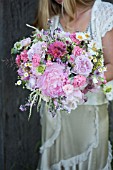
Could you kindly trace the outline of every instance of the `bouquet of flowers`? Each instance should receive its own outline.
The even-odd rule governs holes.
[[[37,28],[34,32],[33,35],[20,41],[15,43],[12,49],[12,56],[14,54],[17,67],[18,79],[16,85],[21,85],[25,88],[30,89],[30,94],[28,100],[26,104],[20,107],[21,110],[26,110],[26,107],[30,107],[30,113],[29,118],[31,115],[32,106],[37,104],[38,109],[43,99],[47,103],[48,109],[53,116],[60,110],[66,111],[70,113],[72,109],[76,109],[78,105],[83,103],[87,101],[86,93],[91,92],[96,92],[102,87],[106,92],[110,90],[106,88],[106,81],[104,77],[104,72],[107,70],[104,66],[102,50],[98,48],[95,42],[91,39],[89,34],[81,32],[72,33],[64,32],[58,28],[53,31],[50,29],[45,31],[43,30],[39,31]]]

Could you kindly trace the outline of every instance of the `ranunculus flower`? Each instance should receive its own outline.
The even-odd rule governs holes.
[[[34,54],[32,59],[32,63],[34,67],[35,67],[39,66],[41,58],[40,57],[38,54]]]
[[[20,57],[21,55],[21,59],[23,62],[27,62],[28,60],[27,50],[25,50],[21,52]]]
[[[56,41],[52,43],[48,46],[48,50],[47,53],[51,55],[55,58],[59,58],[63,56],[67,53],[66,46],[63,42],[59,41]]]
[[[76,77],[75,75],[73,82],[73,86],[76,88],[83,86],[86,84],[86,77],[81,75],[77,75]]]
[[[72,52],[73,52],[74,56],[78,56],[81,55],[83,50],[78,46],[74,47],[74,48]]]
[[[64,73],[64,69],[65,69],[64,65],[61,65],[57,63],[53,63],[53,65],[48,66],[45,71],[43,75],[41,76],[40,77],[38,83],[38,85],[37,85],[41,90],[44,95],[49,96],[53,98],[58,97],[62,95],[64,95],[63,86],[64,86],[66,82],[67,74]]]
[[[76,72],[78,74],[87,76],[92,72],[93,66],[93,65],[90,59],[87,57],[83,55],[76,57],[75,62],[76,66],[74,68],[74,72]]]
[[[21,57],[22,56],[18,55],[16,57],[16,63],[19,67],[21,63]]]

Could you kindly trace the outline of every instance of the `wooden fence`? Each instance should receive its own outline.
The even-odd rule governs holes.
[[[20,104],[23,103],[29,92],[20,88],[15,87],[16,78],[17,76],[13,66],[11,68],[11,64],[7,63],[6,59],[10,59],[10,51],[12,44],[16,41],[21,37],[26,36],[30,34],[32,30],[26,27],[26,23],[30,24],[34,21],[35,11],[36,13],[37,0],[0,0],[0,170],[35,170],[37,165],[39,156],[38,154],[38,150],[40,143],[40,128],[39,115],[34,109],[33,115],[29,123],[26,116],[28,116],[27,112],[21,113],[18,108]],[[113,140],[113,105],[111,104],[109,109],[110,111],[110,129],[112,138]]]

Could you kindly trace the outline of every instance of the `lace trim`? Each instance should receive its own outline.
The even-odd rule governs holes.
[[[109,25],[106,27],[102,33],[102,37],[104,37],[107,32],[113,29],[113,20],[111,21],[110,21]]]
[[[91,152],[93,148],[92,149],[87,151],[87,152],[77,156],[69,159],[67,160],[61,160],[58,164],[54,164],[51,168],[51,170],[61,170],[62,165],[65,169],[66,170],[67,168],[67,170],[72,167],[74,169],[76,165],[80,163],[81,162],[85,161],[89,158],[88,157],[89,152]],[[102,170],[111,170],[111,164],[110,166],[112,159],[112,154],[111,145],[109,141],[108,145],[109,153],[108,152],[108,157],[106,165]]]

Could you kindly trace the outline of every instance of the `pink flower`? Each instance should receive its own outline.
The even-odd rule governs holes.
[[[64,66],[57,63],[53,63],[53,65],[48,66],[45,71],[43,75],[41,76],[40,77],[38,83],[39,84],[37,86],[42,90],[42,94],[46,95],[44,96],[49,96],[53,98],[58,97],[62,95],[64,95],[63,86],[65,85],[67,76],[64,72],[65,67]]]
[[[81,43],[80,42],[76,37],[76,33],[72,33],[70,36],[71,40],[77,44],[77,45]]]
[[[16,57],[16,63],[19,67],[21,63],[21,57],[22,56],[18,55]]]
[[[75,47],[74,47],[73,51],[72,51],[75,56],[77,56],[81,55],[83,50],[78,46],[77,46]]]
[[[76,77],[75,75],[73,82],[73,86],[76,88],[83,86],[86,84],[86,77],[85,77],[81,75],[77,75]]]
[[[75,59],[75,56],[74,55],[70,55],[69,63],[70,61],[70,63],[74,63]]]
[[[27,50],[25,50],[21,52],[20,57],[21,55],[21,60],[23,60],[23,62],[27,62],[28,60]]]
[[[41,58],[40,57],[38,54],[34,54],[32,59],[32,63],[34,67],[35,67],[39,66]]]
[[[93,65],[90,59],[87,57],[83,55],[76,57],[75,63],[76,65],[74,68],[74,72],[76,72],[78,74],[87,76],[92,72],[93,66]]]
[[[53,43],[49,45],[47,53],[51,55],[55,58],[59,58],[63,56],[67,53],[66,46],[63,42],[59,41],[57,41],[53,42]]]
[[[72,93],[73,93],[74,88],[73,85],[69,84],[67,84],[63,86],[63,90],[66,95],[68,95]]]

